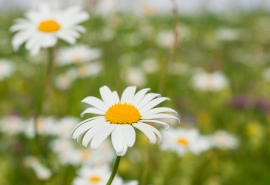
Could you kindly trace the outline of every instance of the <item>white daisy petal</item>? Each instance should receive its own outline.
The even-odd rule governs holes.
[[[143,89],[137,92],[134,97],[132,101],[132,103],[133,105],[137,106],[145,95],[150,89],[151,88],[145,88],[147,89]]]
[[[110,106],[116,103],[115,101],[114,103],[114,97],[111,91],[107,86],[104,86],[100,88],[100,93],[102,98],[104,102],[105,103],[109,106]]]
[[[100,110],[95,108],[89,107],[91,108],[87,108],[81,115],[82,118],[84,115],[84,114],[89,113],[103,115],[105,114],[105,111]]]
[[[117,154],[117,155],[122,153],[124,150],[124,136],[123,132],[122,127],[121,125],[116,125],[116,127],[112,133],[111,136],[112,143],[115,150]]]
[[[109,123],[104,121],[105,122],[100,122],[100,123],[96,125],[92,128],[87,131],[83,137],[82,141],[82,145],[86,147],[87,147],[87,146],[90,142],[91,140],[95,135],[97,133],[101,130],[102,130],[106,127],[104,126],[108,126]]]
[[[101,143],[108,137],[108,135],[112,133],[116,126],[115,124],[108,124],[106,125],[96,133],[96,134],[93,138],[91,142],[91,148],[94,149],[98,148]]]
[[[144,119],[142,119],[141,122],[152,123],[157,123],[162,125],[162,127],[163,125],[165,129],[168,130],[169,129],[169,125],[166,123],[158,120],[154,120],[148,119],[150,120]]]
[[[162,107],[158,108],[151,109],[146,112],[141,112],[140,110],[141,116],[145,116],[153,114],[161,113],[164,112],[162,113],[167,112],[172,112],[176,114],[178,113],[174,110],[170,108]]]
[[[117,92],[115,91],[112,93],[114,98],[114,102],[116,103],[120,102],[119,96]]]
[[[136,123],[132,125],[144,133],[148,138],[150,143],[153,144],[156,142],[156,137],[153,131],[146,127],[144,126],[146,125],[144,125],[139,122],[140,123]]]
[[[138,109],[141,111],[139,112],[143,113],[150,110],[152,108],[164,101],[167,100],[171,100],[169,98],[161,97],[162,98],[157,98],[153,100],[143,107]]]
[[[136,138],[136,133],[134,129],[131,125],[127,124],[125,124],[121,127],[123,127],[123,130],[126,143],[128,147],[132,147],[134,145]]]
[[[131,87],[127,87],[124,91],[121,97],[121,103],[131,103],[134,97],[135,91],[136,91],[136,87],[134,86],[129,86]]]
[[[43,48],[46,48],[51,47],[55,45],[57,41],[57,38],[56,37],[51,35],[48,35],[42,39],[42,44],[41,44]]]
[[[74,44],[75,42],[75,38],[71,36],[68,32],[62,31],[56,35],[58,36],[58,37],[67,42],[70,44]]]
[[[71,133],[73,136],[74,131],[80,126],[85,123],[99,118],[104,118],[104,116],[95,116],[97,117],[90,118],[85,120],[81,122],[77,125],[75,127],[72,131]]]
[[[161,143],[162,139],[161,133],[155,128],[153,126],[143,123],[139,123],[142,125],[146,128],[148,128],[148,129],[153,131],[159,138],[159,145]]]
[[[166,114],[153,114],[151,115],[143,116],[140,118],[145,119],[151,119],[166,118],[172,118],[178,120],[179,123],[181,121],[176,117],[172,115]]]
[[[105,119],[103,118],[97,118],[97,119],[87,122],[83,124],[76,128],[76,130],[74,130],[73,135],[74,140],[76,138],[80,135],[85,132],[89,129],[101,123],[105,122]]]
[[[160,96],[160,94],[154,93],[149,93],[148,95],[147,93],[136,107],[139,109],[143,107],[149,103],[149,102],[155,98]]]
[[[110,107],[104,103],[104,102],[97,98],[92,96],[89,96],[82,100],[83,103],[86,103],[95,107],[103,111],[105,111]]]
[[[125,140],[123,140],[123,151],[117,155],[120,156],[124,156],[127,151],[127,147],[128,148],[127,144]]]

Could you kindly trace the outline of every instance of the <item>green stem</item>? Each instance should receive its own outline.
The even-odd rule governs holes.
[[[49,89],[50,82],[52,77],[53,65],[53,48],[48,48],[48,61],[46,74],[45,79],[44,85],[42,86],[42,90],[40,94],[41,94],[40,97],[38,104],[34,121],[35,134],[35,138],[37,141],[39,137],[38,134],[38,118],[42,113],[42,109],[46,95]]]
[[[174,36],[174,40],[173,44],[170,49],[169,54],[169,55],[165,61],[162,69],[158,92],[161,94],[163,92],[164,88],[164,86],[166,79],[168,68],[172,61],[174,57],[175,53],[179,46],[178,40],[179,38],[179,32],[177,26],[177,21],[178,17],[177,6],[175,0],[171,0],[173,7],[172,14],[173,12],[174,19],[173,30]]]
[[[112,182],[115,176],[120,162],[121,156],[117,156],[113,170],[109,179],[106,185],[111,185]]]
[[[48,93],[50,89],[50,85],[52,81],[53,75],[53,64],[54,60],[53,53],[53,48],[48,48],[48,61],[46,74],[44,84],[42,85],[42,89],[40,93],[40,96],[36,111],[36,113],[34,119],[34,128],[35,134],[34,138],[36,143],[37,152],[40,157],[45,161],[53,173],[54,171],[54,170],[50,162],[47,160],[46,155],[46,151],[44,151],[44,147],[42,146],[42,142],[40,139],[38,132],[38,119],[42,114],[42,110],[44,102]]]

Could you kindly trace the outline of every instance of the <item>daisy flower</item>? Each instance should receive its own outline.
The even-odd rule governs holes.
[[[27,156],[24,160],[25,165],[28,167],[32,168],[36,175],[39,180],[46,180],[50,179],[50,178],[52,175],[50,170],[41,163],[38,160],[38,159],[32,156]]]
[[[170,133],[163,131],[162,134],[164,137],[161,147],[161,149],[166,150],[171,150],[175,151],[178,155],[183,156],[186,152],[191,152],[197,155],[204,151],[209,150],[212,146],[212,144],[211,139],[205,136],[201,136],[198,131],[197,129],[189,129],[191,130],[183,129],[174,129],[176,130],[171,130]]]
[[[68,65],[74,63],[81,63],[88,62],[92,60],[96,59],[101,56],[101,51],[98,49],[91,48],[85,45],[79,45],[75,46],[63,49],[60,49],[57,58],[57,63],[59,66]]]
[[[227,88],[229,83],[227,77],[222,73],[218,71],[217,72],[211,73],[199,72],[199,73],[194,75],[192,79],[192,84],[194,87],[195,88],[202,91],[209,91],[216,92],[221,90]]]
[[[1,59],[0,62],[0,81],[5,79],[6,78],[10,76],[14,69],[14,68],[11,62],[7,60],[3,59]]]
[[[220,149],[226,149],[226,148],[230,149],[234,149],[238,147],[239,146],[239,142],[237,138],[234,136],[223,130],[217,130],[212,136],[211,138],[214,146]]]
[[[78,175],[79,176],[75,178],[72,184],[75,185],[105,185],[108,180],[110,176],[110,171],[108,167],[104,167],[94,168],[87,165],[85,165],[79,170]],[[113,179],[112,185],[123,185],[123,182],[121,178],[117,176]]]
[[[84,146],[86,147],[90,144],[91,149],[96,149],[111,133],[111,138],[113,146],[118,156],[124,156],[128,147],[132,147],[134,145],[136,138],[134,127],[143,132],[149,139],[151,144],[156,143],[156,138],[155,134],[161,139],[161,134],[157,129],[147,123],[155,123],[163,125],[167,130],[169,126],[167,123],[157,120],[160,118],[168,118],[179,119],[176,117],[165,112],[177,113],[174,110],[166,107],[154,108],[157,105],[170,98],[160,97],[160,94],[152,93],[146,93],[150,90],[149,88],[143,89],[135,93],[137,87],[133,86],[127,87],[120,98],[116,91],[112,91],[106,86],[100,87],[101,100],[92,96],[87,97],[81,101],[92,106],[86,109],[82,114],[83,115],[87,113],[96,114],[100,115],[83,121],[72,130],[72,137]]]
[[[81,11],[80,8],[76,7],[69,8],[65,10],[52,10],[48,5],[42,4],[37,11],[29,11],[26,15],[26,19],[18,19],[15,24],[11,28],[11,32],[17,32],[13,38],[12,41],[13,48],[16,50],[24,43],[26,42],[26,49],[33,55],[37,54],[41,48],[46,48],[54,46],[57,42],[58,38],[66,41],[71,44],[74,44],[79,35],[80,32],[84,32],[86,30],[81,26],[76,25],[88,19],[89,15],[85,12]]]

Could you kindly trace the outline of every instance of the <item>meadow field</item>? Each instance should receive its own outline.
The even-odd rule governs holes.
[[[167,132],[160,124],[149,123],[160,131],[163,137],[161,144],[150,144],[146,136],[136,128],[136,142],[122,158],[117,173],[123,184],[158,185],[267,185],[270,181],[269,171],[270,161],[270,123],[270,64],[270,16],[269,12],[256,11],[245,13],[225,13],[220,15],[207,13],[202,13],[192,16],[156,15],[151,12],[143,16],[136,16],[132,14],[116,14],[106,17],[92,15],[80,25],[87,28],[72,45],[60,39],[54,47],[42,49],[35,55],[31,55],[24,45],[19,47],[16,52],[12,46],[12,40],[15,34],[10,29],[16,19],[25,17],[24,12],[0,12],[0,157],[0,185],[62,185],[77,184],[75,178],[85,178],[83,171],[87,168],[91,170],[107,167],[111,170],[116,156],[109,137],[97,149],[85,148],[71,137],[73,127],[92,115],[79,116],[89,106],[81,101],[88,96],[101,97],[99,89],[105,85],[121,94],[127,86],[136,86],[138,90],[151,87],[150,93],[158,93],[171,99],[161,104],[177,111],[180,123],[172,119],[163,119],[170,127]],[[37,124],[38,138],[35,134],[34,122],[38,113]],[[89,177],[89,184],[100,184],[95,175],[96,181]],[[47,69],[49,59],[53,62],[51,68]]]

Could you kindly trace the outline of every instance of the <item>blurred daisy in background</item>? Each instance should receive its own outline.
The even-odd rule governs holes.
[[[97,61],[98,62],[89,63],[80,65],[76,70],[77,74],[78,77],[83,78],[91,76],[97,76],[99,73],[103,68],[103,66],[101,62]]]
[[[61,74],[57,75],[55,79],[55,87],[60,90],[64,91],[70,89],[74,81],[77,77],[76,71],[72,70],[70,70],[66,72]]]
[[[0,81],[3,80],[11,75],[14,70],[13,63],[12,65],[11,61],[4,59],[0,59]]]
[[[239,31],[235,29],[231,28],[218,28],[216,31],[215,35],[218,40],[223,41],[234,41],[238,39],[239,37]]]
[[[77,64],[82,63],[89,62],[98,58],[101,56],[101,50],[99,49],[91,48],[85,45],[77,45],[72,47],[61,49],[60,49],[58,54],[57,57],[57,65],[61,66],[66,65],[73,64],[73,63]]]
[[[203,91],[213,91],[213,92],[222,90],[228,87],[229,82],[228,81],[227,77],[222,73],[218,71],[216,72],[211,73],[201,72],[197,73],[193,76],[191,81],[194,88]]]
[[[212,135],[211,139],[213,143],[213,146],[218,148],[221,149],[234,149],[238,147],[239,146],[239,142],[237,138],[234,136],[223,130],[218,130]]]
[[[148,137],[151,144],[156,143],[156,138],[155,134],[161,139],[161,134],[157,129],[147,123],[155,123],[163,125],[166,129],[170,126],[166,123],[156,119],[165,118],[179,119],[176,117],[167,113],[177,113],[172,109],[166,107],[154,108],[154,107],[170,98],[160,97],[160,94],[152,93],[146,93],[151,89],[143,89],[135,93],[137,87],[131,86],[126,88],[120,98],[116,91],[112,91],[106,86],[100,87],[101,100],[92,96],[87,97],[81,101],[92,106],[86,109],[82,114],[83,115],[87,113],[96,114],[100,115],[83,121],[75,127],[71,136],[84,146],[86,147],[90,144],[91,149],[96,149],[111,133],[112,144],[118,156],[124,156],[128,147],[132,147],[134,145],[136,138],[134,127],[140,130]]]
[[[75,185],[105,185],[107,182],[110,176],[111,172],[109,168],[110,167],[101,167],[97,168],[88,166],[89,165],[84,165],[78,172],[78,176],[76,177],[75,178],[72,184]],[[112,185],[123,185],[123,183],[122,179],[118,176],[116,175],[112,183]]]
[[[135,67],[130,67],[124,71],[122,71],[122,75],[121,76],[124,81],[128,84],[137,86],[138,87],[143,87],[147,84],[147,80],[145,75],[143,71],[139,68]]]
[[[37,178],[40,180],[46,180],[50,179],[50,178],[52,175],[50,170],[41,163],[40,163],[36,157],[31,156],[27,156],[24,161],[25,165],[28,167],[32,168],[35,173]]]
[[[84,149],[75,146],[74,144],[74,140],[69,139],[65,138],[58,138],[54,140],[53,140],[50,145],[52,150],[56,155],[62,165],[70,165],[77,166],[83,164],[89,164],[87,165],[98,167],[110,164],[113,158],[113,153],[114,153],[113,149],[108,141],[103,142],[100,146],[98,150],[91,150],[83,148]]]
[[[200,135],[198,130],[196,129],[173,129],[175,130],[170,130],[170,132],[162,131],[163,139],[163,141],[161,145],[161,149],[166,150],[170,150],[175,151],[178,155],[182,156],[186,154],[188,152],[194,153],[194,154],[198,155],[203,152],[208,150],[212,147],[212,143],[210,138],[205,136]]]
[[[142,61],[142,69],[143,69],[145,73],[152,74],[158,71],[159,69],[159,64],[157,60],[153,58],[147,58],[149,59],[144,59],[146,60]]]
[[[0,121],[0,128],[1,132],[2,132],[8,135],[15,135],[21,133],[22,133],[22,132],[24,128],[23,124],[24,122],[25,121],[18,116],[8,116],[3,118]]]
[[[165,48],[169,48],[173,46],[175,40],[173,31],[172,30],[168,30],[166,31],[162,31],[158,33],[156,42],[157,42],[158,45]]]
[[[14,36],[12,40],[12,45],[14,50],[18,50],[19,46],[26,42],[25,46],[27,50],[30,50],[30,54],[33,55],[37,54],[41,48],[45,48],[52,47],[56,44],[58,39],[64,40],[70,44],[74,44],[76,40],[80,35],[79,33],[85,31],[85,28],[81,26],[78,26],[78,24],[88,19],[89,17],[88,13],[81,11],[80,8],[76,7],[69,8],[65,10],[52,10],[47,4],[42,4],[37,11],[30,11],[26,13],[26,19],[17,19],[16,22],[10,29],[13,32],[17,32]]]

